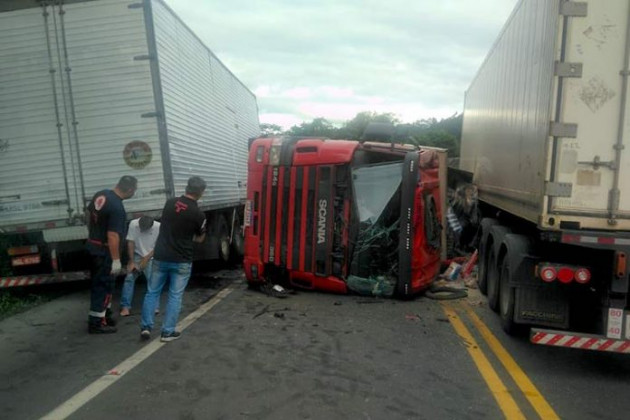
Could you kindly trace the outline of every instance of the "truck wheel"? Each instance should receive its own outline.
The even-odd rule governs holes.
[[[497,313],[499,306],[500,274],[500,256],[499,254],[501,245],[505,236],[512,231],[505,226],[495,225],[490,227],[487,246],[488,261],[487,268],[487,286],[488,306]]]
[[[499,269],[497,266],[497,257],[493,246],[488,251],[487,276],[487,286],[488,306],[496,312],[498,307],[499,283]]]
[[[226,263],[230,261],[231,250],[230,239],[229,235],[230,233],[227,222],[224,216],[222,214],[219,219],[218,224],[219,254],[221,260]]]
[[[527,236],[515,234],[509,234],[504,237],[503,243],[505,246],[506,252],[501,265],[500,277],[499,304],[499,313],[503,330],[510,335],[520,335],[528,330],[528,326],[523,324],[519,324],[515,322],[515,307],[517,287],[513,286],[518,279],[519,273],[525,267],[524,263],[526,258],[530,258],[532,254],[532,242]]]
[[[509,285],[512,273],[510,269],[510,259],[507,254],[503,259],[500,270],[500,288],[499,293],[500,297],[499,302],[499,313],[503,330],[510,335],[516,335],[519,326],[514,322],[515,292],[515,288]]]
[[[498,220],[490,218],[484,218],[481,222],[481,226],[482,236],[479,247],[479,257],[478,278],[477,280],[479,289],[482,294],[487,295],[487,271],[489,254],[487,245],[490,227],[498,224]]]
[[[238,214],[236,213],[234,223],[234,231],[232,237],[232,247],[231,251],[233,259],[237,260],[241,260],[244,255],[244,234]]]

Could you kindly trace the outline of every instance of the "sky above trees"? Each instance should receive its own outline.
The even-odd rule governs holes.
[[[363,111],[394,114],[401,122],[409,123],[428,118],[447,118],[463,110],[464,93],[518,0],[388,0],[320,0],[316,1],[298,0],[164,0],[178,15],[258,98],[261,123],[277,124],[286,129],[321,117],[338,126]]]

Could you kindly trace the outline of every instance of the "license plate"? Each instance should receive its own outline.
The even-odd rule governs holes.
[[[617,339],[621,339],[622,326],[623,322],[623,309],[609,308],[608,319],[607,338]]]
[[[40,264],[42,258],[38,255],[27,255],[29,256],[25,256],[12,258],[12,266],[20,266],[33,265]]]

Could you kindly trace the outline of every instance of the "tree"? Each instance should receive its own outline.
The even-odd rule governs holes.
[[[323,117],[315,118],[311,123],[303,122],[298,126],[294,126],[286,133],[295,136],[305,136],[322,137],[335,138],[338,129],[330,122]]]
[[[283,129],[279,125],[267,123],[261,123],[260,126],[261,133],[261,137],[273,137],[281,135],[283,133]]]
[[[450,157],[458,157],[463,118],[463,114],[455,114],[448,118],[440,120],[433,118],[419,120],[406,126],[407,133],[412,142],[418,145],[422,145],[434,147],[439,147],[447,149]]]
[[[400,123],[393,113],[385,113],[379,114],[374,112],[366,111],[358,113],[352,120],[345,123],[339,131],[339,138],[354,140],[358,140],[360,139],[369,123],[374,122],[379,122],[390,123],[394,125]]]

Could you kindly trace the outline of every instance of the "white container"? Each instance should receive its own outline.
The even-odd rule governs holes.
[[[630,230],[630,151],[627,146],[630,133],[627,99],[628,41],[630,2],[626,0],[567,2],[556,0],[520,0],[466,94],[460,168],[473,174],[482,200],[534,223],[544,229],[581,228],[619,230]]]
[[[128,213],[159,212],[168,197],[182,194],[187,180],[192,174],[204,177],[209,189],[199,205],[205,210],[242,205],[245,200],[248,139],[259,134],[257,99],[182,22],[161,0],[134,3],[129,0],[67,2],[61,15],[59,7],[32,7],[36,2],[6,2],[0,15],[0,227],[5,232],[42,229],[82,223],[83,204],[98,190],[113,187],[121,175],[129,174],[138,178],[139,188],[134,198],[125,202]],[[23,4],[30,8],[8,11]]]

